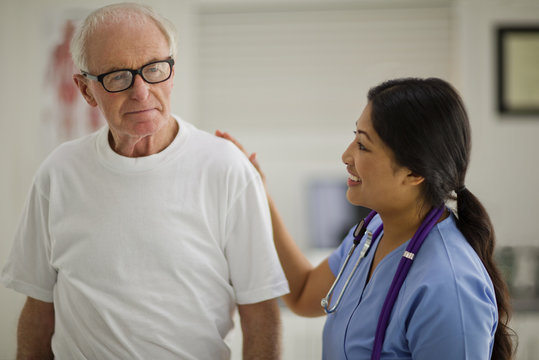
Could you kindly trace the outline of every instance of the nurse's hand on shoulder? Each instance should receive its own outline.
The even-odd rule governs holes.
[[[260,165],[257,160],[256,157],[256,153],[253,153],[249,154],[238,140],[231,136],[229,133],[220,131],[221,130],[216,130],[215,135],[222,138],[230,141],[234,144],[247,156],[249,160],[253,165],[259,173],[265,186],[266,186],[266,179],[265,175],[262,171]]]

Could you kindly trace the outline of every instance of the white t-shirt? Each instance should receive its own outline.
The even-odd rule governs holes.
[[[120,156],[111,149],[108,142],[108,126],[86,137],[63,144],[49,156],[37,173],[18,229],[11,254],[2,274],[2,283],[28,296],[55,304],[55,330],[51,345],[57,359],[228,359],[230,354],[227,338],[233,326],[232,317],[236,304],[256,303],[288,293],[288,286],[277,257],[273,243],[270,217],[264,190],[259,176],[243,154],[231,143],[199,130],[178,118],[180,129],[174,141],[162,152],[147,157],[131,158]]]

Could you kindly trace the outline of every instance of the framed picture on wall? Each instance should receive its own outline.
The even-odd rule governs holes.
[[[539,23],[533,26],[501,26],[497,28],[497,96],[498,111],[502,114],[521,115],[539,115]]]

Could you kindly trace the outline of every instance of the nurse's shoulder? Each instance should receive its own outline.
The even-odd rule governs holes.
[[[413,354],[415,349],[429,349],[452,356],[474,358],[473,354],[487,354],[491,351],[498,318],[494,288],[486,270],[475,252],[458,229],[453,214],[437,225],[429,235],[415,258],[409,274],[404,284],[396,306],[405,335]],[[456,334],[467,334],[466,338]]]

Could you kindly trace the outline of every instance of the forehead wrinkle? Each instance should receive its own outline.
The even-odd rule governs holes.
[[[153,57],[155,58],[151,58],[145,62],[145,63],[140,66],[134,67],[126,67],[116,66],[112,67],[104,73],[106,73],[125,70],[139,70],[143,67],[152,63],[159,61],[167,60],[167,58],[157,57]]]
[[[89,67],[93,68],[94,72],[101,73],[124,69],[138,69],[149,62],[166,59],[170,56],[167,41],[165,36],[159,28],[151,21],[145,20],[142,28],[128,22],[114,22],[103,24],[101,28],[94,32],[88,44],[90,58]],[[146,38],[141,41],[133,41],[133,37],[136,33],[147,35],[153,34],[154,40],[150,47]],[[116,54],[127,54],[124,56],[116,56]],[[108,51],[105,49],[117,49],[114,51]]]

